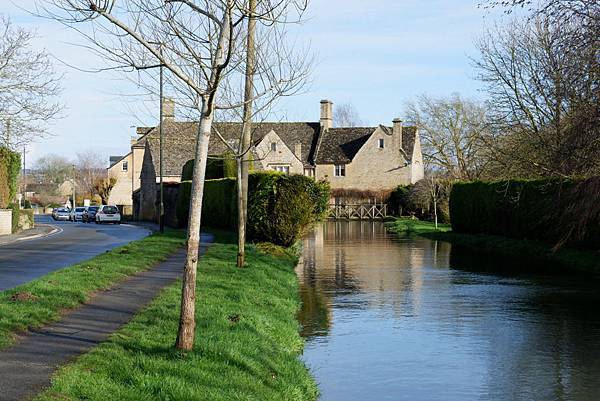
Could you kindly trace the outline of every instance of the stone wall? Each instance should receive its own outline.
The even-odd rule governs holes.
[[[12,233],[12,210],[4,209],[0,209],[0,235],[8,235]]]

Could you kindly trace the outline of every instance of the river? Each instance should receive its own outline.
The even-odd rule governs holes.
[[[303,262],[298,268],[303,306],[298,315],[306,342],[303,359],[319,383],[322,401],[408,400],[412,401],[495,400],[600,401],[600,294],[598,283],[574,278],[514,273],[528,267],[522,261],[479,254],[455,248],[448,243],[420,238],[400,238],[388,232],[382,222],[328,222],[314,230],[304,241]],[[495,273],[501,268],[513,273]]]

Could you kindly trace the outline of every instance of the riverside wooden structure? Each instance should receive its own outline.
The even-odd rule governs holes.
[[[387,215],[387,204],[331,204],[328,218],[336,220],[379,220],[384,219]]]

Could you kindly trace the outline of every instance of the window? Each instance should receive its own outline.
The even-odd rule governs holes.
[[[272,142],[271,145],[271,151],[275,152],[276,150],[277,152],[277,144],[276,142]]]
[[[304,171],[304,175],[308,177],[315,177],[315,169],[313,168],[305,168]]]
[[[379,149],[383,149],[384,147],[384,138],[380,138],[379,140],[378,138],[378,147]]]
[[[275,165],[270,167],[276,171],[281,172],[285,174],[289,174],[289,166],[285,165]]]
[[[122,171],[126,171],[124,172],[128,171],[128,161],[123,161],[122,166]]]
[[[342,177],[345,176],[345,165],[335,165],[334,176],[338,177]]]

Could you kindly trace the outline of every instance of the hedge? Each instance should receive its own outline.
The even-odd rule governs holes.
[[[225,156],[209,156],[207,161],[205,178],[208,180],[217,179],[236,176],[236,163],[234,158]],[[194,162],[194,158],[185,163],[182,169],[181,181],[191,181],[193,176]]]
[[[14,198],[17,192],[17,182],[21,164],[21,158],[19,153],[12,151],[5,147],[0,147],[0,209],[4,209],[8,207],[11,202]]]
[[[328,210],[329,196],[329,186],[324,182],[317,182],[313,179],[299,175],[286,175],[279,173],[255,172],[250,174],[249,179],[248,213],[247,232],[249,240],[266,241],[285,246],[290,246],[301,237],[310,226],[323,218]],[[231,230],[235,229],[237,222],[236,182],[232,177],[215,180],[206,180],[205,186],[202,217],[203,225]],[[180,183],[177,204],[177,215],[179,222],[187,223],[191,185],[190,180]]]
[[[600,176],[586,179],[552,179],[457,183],[453,187],[450,199],[450,211],[453,231],[458,233],[477,234],[488,234],[543,241],[559,246],[566,244],[596,249],[600,248]]]

